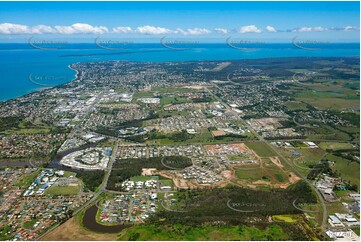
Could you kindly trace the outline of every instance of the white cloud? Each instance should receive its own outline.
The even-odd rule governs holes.
[[[185,35],[199,35],[211,33],[211,31],[205,28],[192,28],[192,29],[190,28],[186,30],[185,30],[178,28],[175,32],[175,33],[179,33]]]
[[[272,26],[267,26],[266,29],[268,32],[277,32],[275,28]]]
[[[0,24],[0,34],[49,34],[53,33],[66,34],[87,34],[91,33],[96,34],[102,34],[108,32],[108,28],[101,26],[97,27],[97,26],[94,27],[88,24],[78,23],[74,24],[70,26],[56,26],[53,28],[49,26],[43,25],[39,25],[32,27],[25,25],[6,23],[2,23],[4,24]]]
[[[55,26],[57,33],[62,34],[103,34],[108,32],[108,30],[106,27],[102,26],[94,26],[87,24],[81,23],[77,23],[70,26]]]
[[[320,26],[317,27],[314,27],[313,30],[318,32],[322,32],[327,30],[328,29]]]
[[[228,30],[223,28],[215,28],[215,31],[218,33],[223,34],[227,34],[228,32]]]
[[[27,26],[25,25],[15,24],[7,23],[4,23],[0,24],[0,34],[27,34],[31,33],[31,29]]]
[[[254,25],[249,25],[247,26],[242,26],[239,31],[241,33],[259,33],[263,32]]]
[[[346,26],[341,29],[345,31],[359,30],[361,30],[357,27],[350,26]]]
[[[113,33],[123,33],[121,34],[133,33],[133,31],[131,27],[116,27],[112,29]]]
[[[304,27],[298,28],[293,31],[297,32],[322,32],[327,30],[328,29],[320,26],[316,27]]]
[[[136,30],[137,33],[144,34],[152,35],[155,34],[168,34],[174,32],[169,29],[165,28],[152,26],[146,25],[147,26],[138,27]]]
[[[32,28],[32,33],[35,34],[48,34],[57,32],[52,28],[52,27],[44,25],[38,25],[33,27]]]
[[[30,27],[26,25],[15,24],[9,23],[4,23],[0,24],[0,34],[41,34],[54,33],[55,31],[52,27],[44,25],[39,25],[32,27]]]
[[[312,30],[312,28],[310,27],[303,27],[296,29],[293,31],[300,32],[311,32]]]

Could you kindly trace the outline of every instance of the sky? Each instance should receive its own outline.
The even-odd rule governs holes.
[[[0,42],[24,42],[31,37],[39,39],[65,39],[77,42],[88,42],[99,36],[109,39],[133,39],[138,41],[151,42],[165,36],[175,39],[197,39],[213,41],[221,41],[228,37],[276,42],[285,42],[294,37],[331,42],[359,42],[360,28],[360,7],[359,2],[0,2]]]

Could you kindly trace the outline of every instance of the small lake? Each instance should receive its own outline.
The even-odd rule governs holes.
[[[83,220],[82,222],[85,227],[95,232],[108,233],[118,233],[122,231],[122,230],[131,226],[132,225],[123,225],[123,224],[111,226],[107,226],[100,224],[96,221],[96,217],[97,211],[98,209],[96,205],[93,205],[93,206],[86,210],[86,211],[84,215]]]

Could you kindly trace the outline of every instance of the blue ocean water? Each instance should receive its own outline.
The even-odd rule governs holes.
[[[195,46],[189,46],[189,49],[180,51],[165,48],[160,44],[135,44],[121,50],[108,50],[100,48],[94,44],[72,44],[60,49],[54,50],[43,50],[34,48],[28,44],[0,44],[0,101],[2,101],[21,96],[35,91],[45,87],[35,83],[48,83],[49,85],[65,83],[71,81],[75,75],[75,71],[67,67],[71,64],[79,62],[92,62],[112,60],[122,60],[129,61],[152,62],[187,61],[210,60],[235,60],[265,58],[304,57],[360,57],[359,43],[354,43],[330,44],[326,47],[315,50],[307,50],[297,48],[290,43],[270,44],[265,44],[260,48],[249,51],[242,51],[229,47],[225,43],[215,44],[199,44]]]

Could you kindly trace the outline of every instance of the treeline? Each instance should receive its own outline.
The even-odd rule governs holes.
[[[210,102],[214,100],[210,97],[203,97],[201,98],[196,98],[192,99],[192,102],[195,103]]]
[[[298,139],[303,140],[307,138],[306,136],[280,136],[278,137],[265,137],[266,140],[285,140],[294,139]]]
[[[316,203],[317,199],[312,192],[311,188],[303,181],[300,182],[285,190],[275,190],[267,191],[246,189],[237,187],[199,191],[192,190],[186,191],[181,191],[177,202],[183,205],[178,210],[183,212],[177,212],[166,210],[160,211],[150,218],[149,223],[168,224],[181,224],[193,226],[200,226],[208,224],[216,224],[237,225],[247,223],[252,223],[252,221],[261,221],[266,222],[268,216],[286,214],[299,214],[303,213],[292,204],[307,203]]]
[[[323,162],[316,164],[312,165],[308,165],[310,166],[308,167],[312,169],[307,176],[307,179],[311,180],[315,180],[319,174],[323,173],[328,174],[332,177],[337,177],[337,173],[332,170],[329,165],[328,161],[321,161]]]
[[[238,139],[246,139],[247,137],[248,136],[235,134],[229,133],[228,134],[221,136],[217,136],[213,138],[216,140],[222,140],[231,138],[232,140],[232,138],[237,140]]]
[[[357,150],[353,149],[349,149],[335,150],[326,149],[326,151],[333,154],[334,155],[353,162],[360,163],[360,160],[356,158],[359,157],[360,157],[360,153],[358,149]]]
[[[76,176],[83,181],[84,185],[84,190],[87,191],[89,190],[94,192],[101,184],[103,180],[104,175],[104,171],[88,171],[76,170]]]
[[[142,171],[142,168],[155,168],[159,170],[184,169],[182,168],[188,167],[192,165],[191,159],[187,157],[179,156],[171,156],[167,157],[153,157],[146,159],[117,159],[113,165],[113,170],[112,170],[108,181],[107,188],[111,190],[122,190],[117,184],[122,182],[132,177],[141,175]]]
[[[19,116],[13,116],[11,117],[0,117],[0,132],[6,131],[6,130],[15,128],[19,128],[18,126],[23,119],[23,117]]]
[[[343,119],[348,121],[353,125],[360,127],[360,115],[356,113],[350,112],[346,112],[330,111],[331,113],[332,114],[337,116]]]
[[[307,176],[307,179],[314,180],[321,174],[326,174],[331,177],[342,177],[342,174],[339,172],[335,171],[332,169],[331,168],[328,162],[329,161],[324,160],[320,163],[315,165],[310,166],[312,169]],[[343,189],[355,191],[357,192],[358,190],[358,185],[356,184],[352,184],[351,181],[343,180],[343,181],[345,185]],[[339,189],[336,185],[334,190],[338,190]]]

